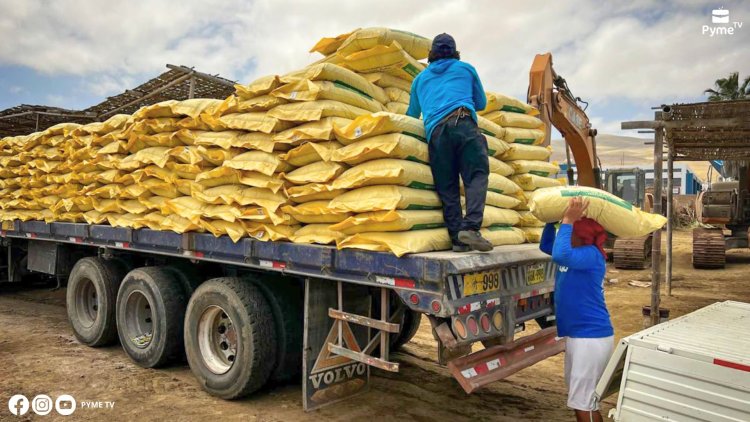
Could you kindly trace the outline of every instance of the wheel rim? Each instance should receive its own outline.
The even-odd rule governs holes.
[[[126,299],[124,313],[125,311],[125,335],[137,348],[147,348],[151,343],[153,336],[153,323],[154,317],[151,303],[143,292],[135,290],[131,292]]]
[[[229,371],[234,364],[237,351],[237,334],[232,321],[224,310],[220,306],[211,305],[202,314],[198,322],[198,343],[202,360],[207,368],[212,372],[216,374],[223,374]]]
[[[77,284],[76,291],[76,298],[75,302],[76,306],[76,315],[79,322],[86,328],[92,327],[96,321],[99,309],[99,296],[95,284],[89,279],[83,279]]]

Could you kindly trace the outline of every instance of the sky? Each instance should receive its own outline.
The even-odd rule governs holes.
[[[600,133],[636,136],[632,131],[620,131],[620,122],[653,118],[652,105],[705,100],[704,90],[711,87],[716,79],[737,71],[743,79],[750,74],[750,1],[540,1],[454,0],[446,1],[380,0],[376,1],[206,0],[97,1],[93,0],[0,0],[0,110],[19,104],[39,104],[82,110],[166,71],[166,63],[184,65],[244,83],[270,73],[282,74],[303,67],[321,57],[307,51],[322,37],[339,35],[361,27],[381,26],[410,31],[431,38],[444,31],[455,37],[462,59],[475,66],[487,90],[502,92],[525,100],[529,69],[536,53],[552,52],[555,70],[566,79],[573,93],[590,103],[586,112]],[[732,27],[738,22],[733,35],[704,35],[702,27]],[[712,24],[712,9],[728,9],[730,24]]]

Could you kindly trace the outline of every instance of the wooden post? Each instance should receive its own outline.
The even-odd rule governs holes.
[[[36,113],[35,120],[35,132],[38,132],[39,130],[39,117],[40,117],[39,113]]]
[[[195,75],[192,75],[189,81],[189,89],[188,98],[193,100],[194,96],[195,84],[196,80]]]
[[[670,148],[667,161],[668,162],[667,205],[667,221],[666,258],[666,292],[667,296],[671,296],[672,268],[672,251],[673,229],[673,188],[674,157]]]
[[[660,264],[661,254],[661,231],[658,230],[653,233],[652,252],[652,280],[651,303],[651,318],[652,326],[659,324],[660,288],[661,268]],[[653,212],[656,214],[661,214],[661,199],[662,195],[663,147],[664,128],[657,128],[655,133],[654,156],[654,203]],[[661,114],[657,112],[655,117],[656,121],[661,119]]]

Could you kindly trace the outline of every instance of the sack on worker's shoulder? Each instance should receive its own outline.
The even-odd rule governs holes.
[[[562,187],[538,189],[534,194],[530,202],[531,212],[540,220],[546,222],[553,222],[560,221],[572,197],[581,197],[586,199],[590,202],[585,216],[597,221],[609,232],[619,237],[641,237],[659,229],[666,223],[666,218],[660,215],[647,213],[634,206],[627,201],[623,200],[608,192],[593,188],[580,187]]]

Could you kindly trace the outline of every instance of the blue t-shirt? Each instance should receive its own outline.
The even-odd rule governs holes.
[[[406,114],[417,119],[422,113],[425,126],[428,142],[436,125],[446,116],[456,109],[463,106],[471,110],[473,119],[477,121],[476,110],[483,110],[486,106],[486,96],[480,80],[474,67],[467,63],[454,59],[443,59],[433,62],[412,81],[409,107]]]
[[[606,261],[599,249],[594,244],[572,248],[571,244],[572,224],[561,224],[556,236],[554,224],[547,224],[544,229],[540,246],[542,251],[552,256],[552,260],[558,265],[554,296],[556,318],[558,335],[576,338],[600,338],[612,336],[614,332],[604,298],[603,284],[606,271]]]

